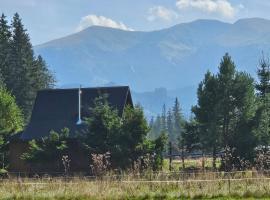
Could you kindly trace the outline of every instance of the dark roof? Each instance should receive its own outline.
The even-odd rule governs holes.
[[[25,130],[22,134],[20,138],[24,140],[38,139],[48,135],[51,130],[58,131],[65,127],[70,129],[71,138],[82,126],[75,125],[78,119],[78,88],[73,89],[56,89],[42,90],[38,92],[32,113],[31,119],[29,124]],[[109,87],[87,88],[82,88],[81,99],[81,104],[82,110],[87,109],[93,105],[93,101],[99,96],[106,95],[108,103],[112,106],[118,110],[120,117],[122,115],[125,105],[129,104],[133,106],[130,90],[128,86],[121,86],[117,87]],[[82,112],[82,118],[83,116],[83,111]]]

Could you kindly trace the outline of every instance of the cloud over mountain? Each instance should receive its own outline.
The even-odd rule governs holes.
[[[121,22],[117,22],[109,18],[102,16],[92,15],[88,15],[83,17],[82,17],[80,21],[78,27],[77,25],[76,31],[80,31],[88,27],[93,26],[100,26],[107,27],[124,30],[129,31],[134,31],[132,30],[134,29],[130,28],[123,23]]]
[[[148,10],[148,14],[149,14],[147,18],[149,22],[150,21],[153,21],[161,19],[161,20],[170,21],[178,18],[178,14],[174,11],[163,6],[159,6],[161,5],[152,7]]]
[[[196,9],[204,12],[213,13],[220,15],[226,18],[232,18],[234,17],[236,13],[238,8],[233,6],[228,0],[177,0],[176,5],[180,10],[187,9]]]

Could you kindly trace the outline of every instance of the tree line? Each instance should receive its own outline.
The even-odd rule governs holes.
[[[33,48],[31,43],[30,38],[26,30],[18,13],[15,13],[11,22],[11,24],[9,24],[4,14],[1,15],[0,20],[0,76],[2,84],[11,94],[15,97],[17,105],[21,108],[25,123],[29,120],[31,113],[33,104],[37,91],[46,88],[52,88],[55,83],[55,78],[43,59],[40,55],[36,56],[34,54]]]
[[[216,169],[216,160],[217,154],[222,155],[222,163],[221,168],[226,170],[247,168],[255,165],[259,154],[269,156],[270,132],[270,64],[268,59],[263,56],[260,61],[257,71],[257,81],[246,72],[238,71],[231,57],[226,53],[223,57],[219,66],[218,73],[214,74],[209,71],[207,71],[197,90],[197,104],[191,108],[192,116],[188,121],[182,118],[175,121],[171,114],[170,109],[166,114],[164,105],[162,115],[151,121],[152,129],[149,136],[157,135],[161,132],[167,132],[168,135],[174,135],[170,137],[171,141],[177,144],[179,151],[189,152],[200,151],[202,155],[211,154],[213,158],[213,168]],[[181,125],[179,129],[172,129],[171,122]],[[175,138],[179,139],[176,142]]]
[[[30,38],[26,30],[18,13],[15,13],[10,24],[3,13],[0,17],[0,141],[1,167],[5,168],[8,163],[7,157],[9,140],[11,135],[23,130],[30,118],[33,105],[37,91],[46,88],[52,88],[55,83],[55,78],[53,74],[49,69],[42,57],[40,55],[36,56],[34,53]]]

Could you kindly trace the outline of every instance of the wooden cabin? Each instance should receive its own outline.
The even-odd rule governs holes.
[[[50,131],[53,130],[59,132],[65,127],[70,130],[70,141],[72,144],[69,154],[71,162],[69,167],[73,171],[80,171],[89,170],[89,158],[85,158],[76,141],[76,134],[85,126],[79,121],[87,115],[87,111],[93,104],[95,99],[101,96],[105,96],[110,106],[117,109],[119,116],[122,116],[125,106],[129,105],[133,106],[133,104],[130,90],[128,86],[120,86],[118,87],[106,87],[86,88],[64,89],[51,89],[39,91],[37,94],[30,121],[24,131],[14,136],[10,143],[10,154],[9,158],[10,162],[9,171],[14,172],[24,172],[28,173],[43,172],[48,172],[52,171],[57,172],[63,170],[63,166],[55,166],[50,163],[40,166],[32,166],[21,159],[22,153],[26,152],[28,148],[28,142],[33,139],[38,140],[49,135]]]

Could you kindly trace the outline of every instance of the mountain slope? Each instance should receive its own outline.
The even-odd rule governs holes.
[[[189,23],[180,24],[167,29],[149,32],[124,31],[115,29],[95,26],[69,36],[46,43],[35,47],[35,51],[43,56],[55,72],[60,85],[65,85],[73,83],[83,84],[85,86],[91,86],[107,84],[111,82],[118,84],[130,85],[133,90],[139,92],[153,91],[156,88],[164,87],[172,91],[185,91],[180,88],[192,88],[195,97],[195,92],[198,82],[202,79],[204,74],[207,70],[216,71],[221,58],[227,51],[231,54],[239,70],[245,70],[254,75],[256,71],[257,63],[262,51],[268,52],[270,45],[270,21],[265,19],[255,18],[249,19],[242,19],[233,24],[229,24],[214,20],[199,20]],[[193,97],[188,98],[183,98],[183,104],[186,110],[193,102],[184,99],[196,99]],[[169,92],[170,95],[185,96],[180,92]],[[144,98],[147,98],[148,93],[144,93]],[[138,101],[143,98],[138,95]]]

